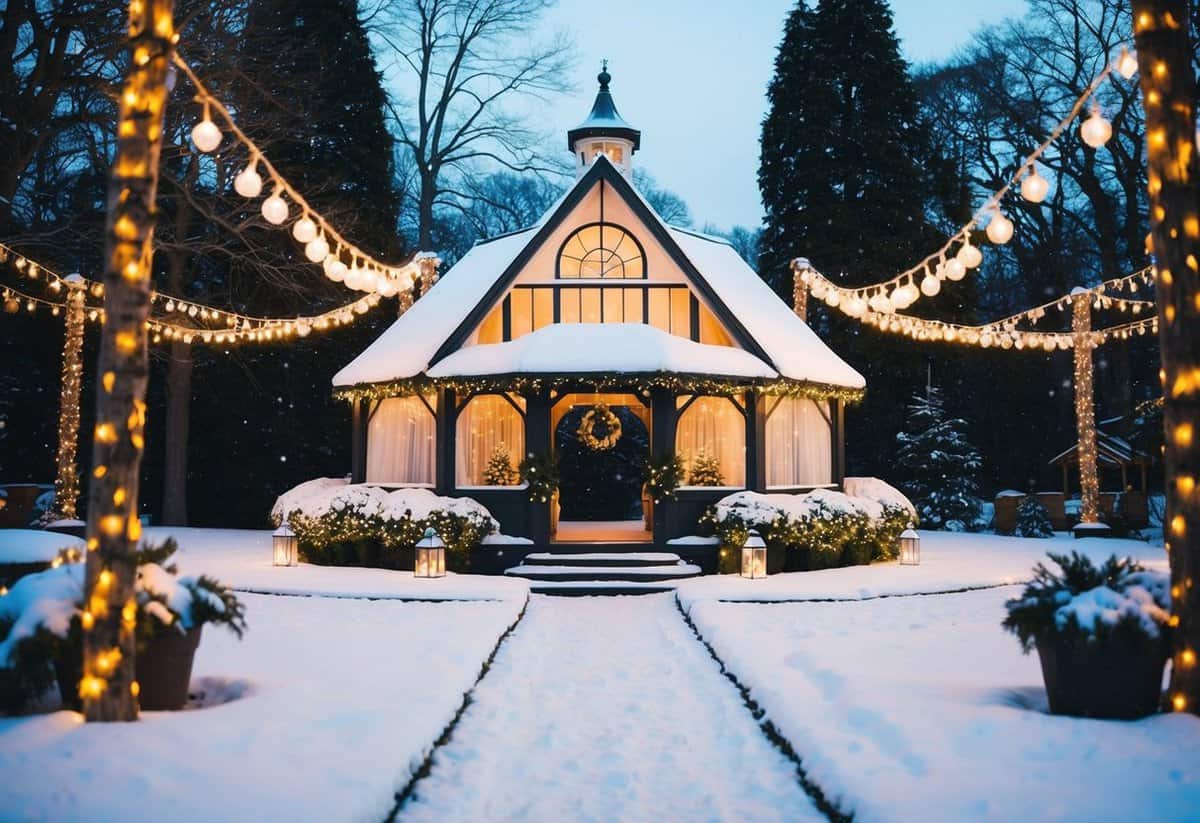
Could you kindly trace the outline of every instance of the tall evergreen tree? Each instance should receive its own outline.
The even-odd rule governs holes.
[[[961,419],[947,417],[939,388],[929,387],[925,393],[914,395],[908,408],[908,432],[900,432],[897,437],[896,461],[903,477],[899,485],[916,506],[922,525],[931,528],[959,531],[971,528],[980,514],[978,477],[982,464],[981,456],[966,438],[966,423]]]
[[[766,215],[759,260],[760,274],[787,300],[793,290],[789,260],[807,256],[818,270],[845,286],[863,285],[884,280],[913,265],[940,244],[944,234],[931,224],[927,207],[934,192],[926,167],[937,165],[918,116],[917,98],[892,25],[892,15],[885,0],[820,0],[812,7],[801,0],[788,18],[769,90],[769,111],[763,125],[759,182]],[[903,425],[902,408],[895,398],[906,396],[924,375],[924,357],[910,340],[888,337],[819,306],[810,309],[809,322],[868,379],[866,402],[849,416],[848,461],[853,472],[878,473],[888,464],[892,436]]]

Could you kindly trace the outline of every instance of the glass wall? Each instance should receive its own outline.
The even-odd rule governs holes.
[[[368,429],[366,482],[433,486],[435,482],[436,450],[436,398],[433,394],[425,397],[414,396],[387,398],[379,402],[370,418]]]
[[[744,487],[746,471],[746,420],[742,407],[736,400],[725,397],[698,397],[693,400],[681,398],[676,402],[683,411],[677,423],[676,438],[676,451],[685,462],[685,485],[700,485]]]
[[[766,484],[768,488],[823,485],[832,483],[832,428],[828,402],[799,397],[767,397],[766,445]]]
[[[517,483],[516,470],[524,454],[525,432],[524,416],[524,398],[514,395],[479,395],[472,398],[459,413],[456,425],[456,484],[460,487],[498,485],[511,485]],[[505,458],[511,471],[506,478],[502,468]]]

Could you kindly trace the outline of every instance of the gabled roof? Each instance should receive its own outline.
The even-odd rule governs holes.
[[[666,225],[602,153],[588,171],[534,227],[477,244],[363,353],[335,375],[333,382],[338,387],[395,381],[416,377],[459,350],[536,252],[595,184],[602,180],[620,195],[679,267],[742,348],[785,379],[861,390],[866,380],[839,357],[769,288],[726,241]]]

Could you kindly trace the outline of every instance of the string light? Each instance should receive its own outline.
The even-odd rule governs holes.
[[[1095,415],[1092,350],[1096,345],[1091,334],[1091,293],[1087,290],[1077,288],[1072,293],[1073,308],[1072,317],[1072,337],[1074,345],[1074,398],[1078,435],[1078,452],[1082,505],[1080,517],[1083,523],[1099,523],[1099,481],[1097,461],[1097,438]]]
[[[1037,204],[1044,202],[1049,190],[1049,181],[1039,173],[1035,163],[1031,168],[1029,174],[1022,180],[1020,191],[1023,198],[1032,203]]]
[[[1112,125],[1103,115],[1098,104],[1093,104],[1090,116],[1081,124],[1080,131],[1081,137],[1088,146],[1094,149],[1099,149],[1108,142],[1112,134]]]
[[[850,288],[840,287],[811,268],[808,261],[800,258],[792,262],[793,272],[800,280],[794,282],[794,290],[803,284],[812,290],[815,297],[841,309],[848,316],[861,318],[868,310],[888,314],[896,308],[892,295],[897,288],[909,283],[931,271],[939,279],[950,279],[949,274],[959,275],[959,269],[947,270],[946,259],[956,260],[963,264],[962,276],[982,263],[982,252],[971,243],[972,232],[978,229],[985,217],[990,217],[986,231],[989,240],[998,246],[1007,243],[1013,235],[1013,223],[999,210],[1003,198],[1019,183],[1030,188],[1030,194],[1045,197],[1050,184],[1037,172],[1036,163],[1074,121],[1105,79],[1118,68],[1119,58],[1108,63],[1077,98],[1067,115],[1053,128],[1046,139],[1032,153],[1025,157],[1009,179],[976,211],[972,218],[946,241],[944,245],[911,268],[887,280],[870,285]],[[1100,124],[1090,119],[1083,124],[1084,139],[1099,138]],[[1111,134],[1111,126],[1101,118],[1109,133],[1096,145],[1103,145]],[[933,296],[926,291],[921,290],[913,297]]]
[[[80,492],[77,470],[77,458],[82,370],[82,351],[84,335],[86,288],[80,275],[72,275],[66,279],[67,286],[65,327],[58,427],[58,447],[56,459],[55,506],[58,514],[65,519],[75,519],[77,515],[77,502]]]

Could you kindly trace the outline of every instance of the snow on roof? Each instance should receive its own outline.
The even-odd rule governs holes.
[[[466,347],[446,357],[427,371],[431,378],[512,374],[577,374],[600,373],[648,374],[658,373],[698,374],[753,378],[777,378],[779,373],[750,353],[729,347],[698,343],[645,324],[579,323],[549,325],[509,342]]]
[[[788,307],[727,242],[669,226],[669,233],[717,294],[766,353],[782,376],[802,381],[853,388],[865,388],[865,379],[826,345],[807,324]]]
[[[536,226],[486,242],[478,243],[362,353],[333,377],[333,386],[342,386],[389,381],[413,377],[422,373],[445,340],[454,332],[535,233]]]
[[[750,355],[757,368],[774,366],[770,376],[856,389],[865,387],[865,378],[837,355],[774,292],[725,240],[667,225],[635,187],[634,194],[665,229],[716,294],[744,326],[772,362],[768,365]],[[335,387],[400,380],[426,372],[433,357],[531,240],[561,208],[573,187],[549,208],[533,227],[477,244],[379,338],[332,378]],[[556,352],[551,373],[575,373]],[[720,372],[712,366],[689,370],[694,373],[742,376],[742,372]],[[611,165],[607,157],[600,153],[595,163]],[[444,374],[436,368],[428,372],[431,377]],[[584,185],[590,175],[583,176],[575,185]],[[708,347],[716,349],[746,353],[726,347]],[[630,329],[629,324],[611,324]]]

